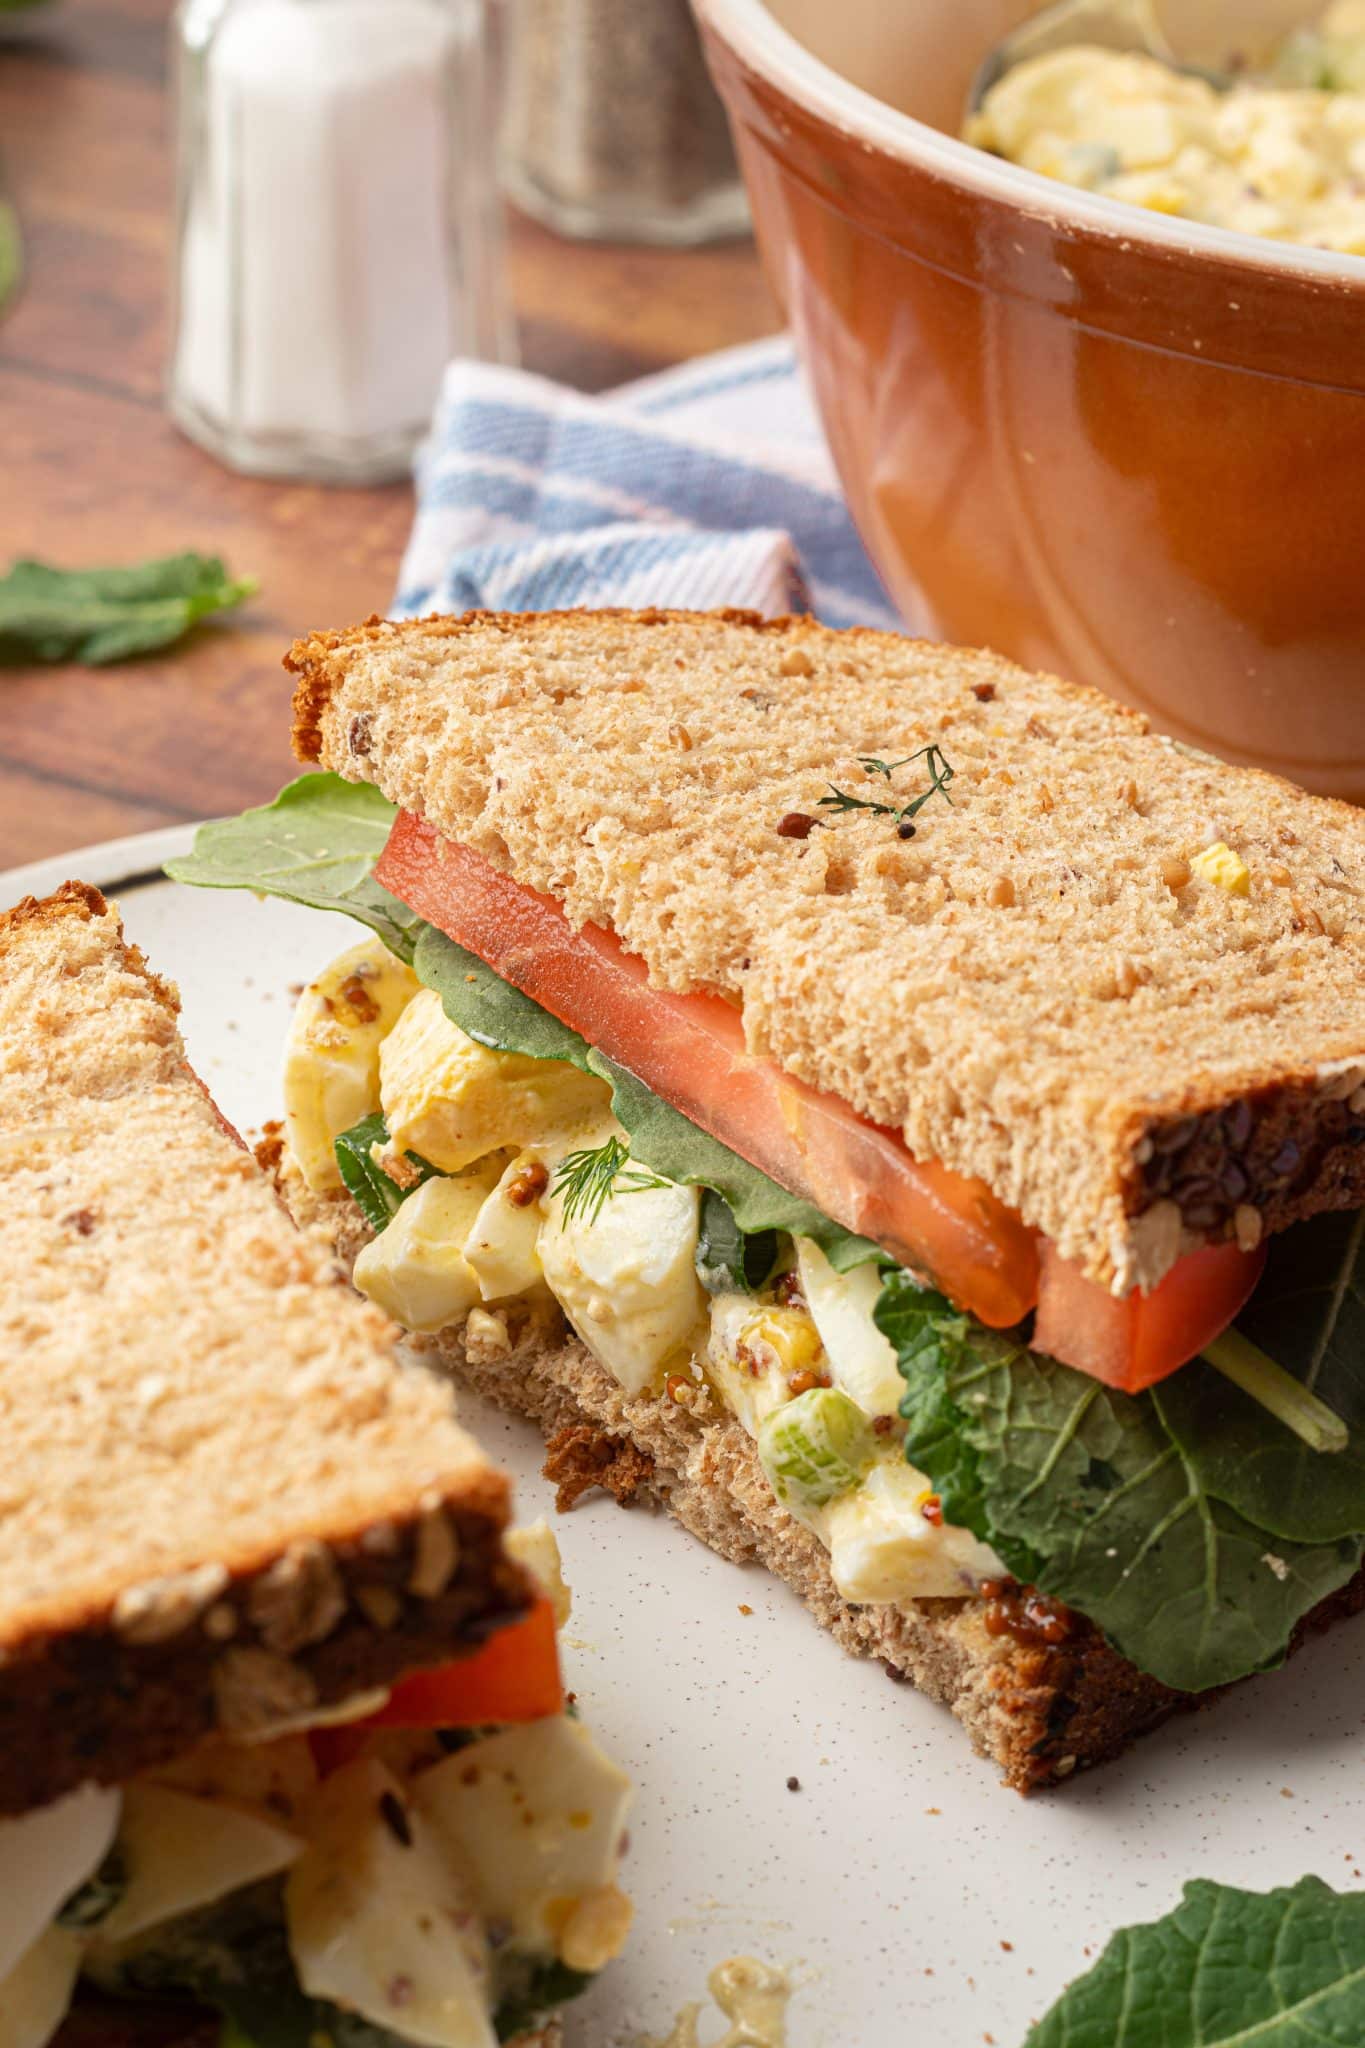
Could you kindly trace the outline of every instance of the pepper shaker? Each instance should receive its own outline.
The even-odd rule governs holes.
[[[723,107],[710,79],[688,0],[522,0],[512,18],[508,62],[503,174],[505,189],[519,207],[558,231],[575,237],[692,245],[748,231],[748,210]]]
[[[175,309],[167,402],[179,426],[237,470],[363,484],[404,474],[428,425],[445,363],[459,354],[514,361],[514,324],[504,281],[487,15],[484,0],[178,0],[172,29],[177,138]]]

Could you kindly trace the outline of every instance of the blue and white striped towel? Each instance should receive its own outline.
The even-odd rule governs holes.
[[[593,399],[528,373],[460,360],[448,368],[432,432],[418,464],[418,508],[394,610],[399,617],[480,608],[520,610],[609,605],[746,606],[767,614],[810,609],[830,625],[898,625],[887,596],[853,528],[789,342],[781,338],[719,353]]]

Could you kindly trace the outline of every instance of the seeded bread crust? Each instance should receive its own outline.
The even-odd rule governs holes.
[[[485,1398],[538,1424],[548,1441],[547,1476],[559,1483],[562,1507],[599,1485],[625,1505],[637,1499],[663,1508],[710,1548],[736,1564],[761,1564],[789,1585],[845,1651],[878,1659],[893,1679],[910,1682],[961,1720],[978,1752],[998,1765],[1006,1784],[1023,1793],[1045,1788],[1120,1754],[1136,1738],[1177,1714],[1203,1707],[1220,1695],[1183,1695],[1138,1670],[1084,1621],[1060,1647],[1034,1647],[986,1630],[982,1600],[918,1600],[897,1607],[855,1606],[840,1598],[819,1539],[780,1508],[742,1425],[700,1397],[691,1403],[629,1398],[551,1309],[511,1325],[511,1349],[453,1330],[408,1341]],[[348,1269],[371,1233],[349,1196],[311,1193],[275,1132],[258,1151],[299,1222],[324,1227]],[[1302,1622],[1293,1647],[1317,1630],[1365,1609],[1364,1571]]]
[[[1096,1280],[1120,1293],[1154,1284],[1185,1250],[1235,1234],[1244,1244],[1320,1210],[1365,1204],[1365,813],[1181,749],[1099,694],[976,652],[739,613],[576,613],[439,618],[314,635],[295,644],[295,747],[301,758],[368,782],[522,882],[561,900],[572,922],[611,927],[668,990],[715,990],[742,1004],[750,1048],[903,1134],[911,1152],[980,1178]],[[859,767],[860,754],[895,762],[934,741],[955,768],[950,803],[935,795],[904,842],[889,817],[821,810],[831,785],[867,799],[902,801],[927,787],[923,761],[886,780]],[[1250,895],[1237,896],[1187,871],[1191,857],[1223,839],[1250,868]],[[790,814],[821,823],[799,838],[777,830]]]
[[[457,1423],[448,1386],[399,1362],[396,1330],[349,1292],[322,1237],[301,1235],[188,1066],[178,1030],[176,992],[150,971],[98,890],[74,883],[0,916],[0,1417],[0,1817],[37,1807],[87,1779],[114,1784],[218,1732],[248,1734],[451,1657],[527,1607],[529,1582],[501,1548],[509,1488]]]

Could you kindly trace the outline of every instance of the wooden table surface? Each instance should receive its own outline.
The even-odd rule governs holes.
[[[234,572],[259,576],[260,593],[223,628],[205,628],[162,657],[104,668],[0,669],[0,868],[168,822],[225,812],[268,797],[291,772],[283,650],[298,631],[349,623],[388,606],[413,507],[410,488],[336,489],[238,478],[180,436],[161,410],[171,185],[164,74],[168,0],[57,0],[0,28],[0,139],[5,177],[25,229],[28,276],[22,296],[0,320],[0,569],[22,554],[73,566],[120,562],[188,547],[223,554]],[[687,253],[572,244],[514,216],[509,256],[525,366],[591,391],[774,330],[777,316],[748,242]]]

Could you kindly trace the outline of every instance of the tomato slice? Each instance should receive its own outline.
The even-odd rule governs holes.
[[[540,1596],[522,1619],[498,1630],[476,1652],[448,1664],[412,1673],[395,1686],[384,1706],[362,1720],[310,1730],[310,1747],[323,1776],[349,1762],[361,1749],[368,1733],[376,1728],[456,1728],[488,1724],[525,1723],[561,1713],[566,1700],[559,1668],[555,1616],[549,1599]]]
[[[1234,1320],[1258,1282],[1265,1265],[1267,1246],[1245,1253],[1233,1242],[1204,1246],[1182,1257],[1153,1291],[1116,1299],[1043,1241],[1039,1300],[1033,1338],[1034,1348],[1125,1392],[1136,1393],[1161,1381],[1197,1355]]]
[[[926,1276],[984,1323],[1001,1328],[1017,1324],[1037,1299],[1038,1255],[1035,1234],[981,1182],[912,1158],[899,1136],[747,1051],[739,1012],[718,995],[680,995],[650,988],[645,965],[602,928],[573,929],[558,903],[509,879],[469,848],[444,840],[422,819],[400,812],[375,872],[378,880],[408,906],[631,1072],[683,1114],[784,1187]]]

